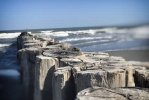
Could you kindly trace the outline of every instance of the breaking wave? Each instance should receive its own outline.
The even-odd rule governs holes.
[[[45,31],[40,31],[37,33],[35,32],[35,34],[37,34],[48,37],[56,38],[55,39],[61,42],[66,42],[71,44],[75,46],[82,47],[94,45],[104,44],[113,43],[113,45],[120,42],[120,45],[122,42],[133,41],[139,39],[149,39],[149,25],[145,25],[147,26],[129,27],[114,27],[96,28],[91,28],[81,29],[81,28],[73,30],[73,29],[66,30],[68,29],[62,30],[56,30],[56,29]],[[2,47],[9,46],[15,39],[19,34],[20,36],[20,32],[16,32],[18,33],[0,33],[0,47]],[[32,32],[33,33],[34,35],[34,32]]]
[[[15,38],[20,35],[20,32],[16,33],[0,33],[0,39],[5,38]]]
[[[110,34],[130,34],[134,36],[136,38],[149,38],[149,26],[142,26],[138,27],[130,28],[126,28],[110,27],[106,28],[92,29],[83,30],[71,31],[57,31],[53,30],[49,31],[41,31],[41,33],[49,36],[56,37],[64,37],[73,36],[71,37],[78,36],[87,36],[85,35],[93,36],[97,34],[107,34],[108,32],[108,36]]]
[[[41,31],[41,34],[47,35],[48,36],[53,37],[61,42],[66,42],[78,47],[83,48],[83,50],[89,48],[91,49],[95,44],[95,47],[100,47],[97,45],[106,44],[109,46],[109,48],[105,47],[99,49],[103,49],[105,48],[109,49],[114,47],[111,45],[118,43],[120,47],[122,48],[124,47],[119,44],[131,43],[132,46],[136,42],[140,42],[140,40],[143,41],[142,39],[147,40],[149,40],[149,25],[145,25],[147,26],[128,27],[114,27],[96,28],[92,29],[92,28],[85,29],[79,30],[81,29],[68,31],[66,30],[60,30],[62,31],[55,30],[45,31]],[[139,46],[144,45],[146,46],[145,42],[144,42],[140,45],[136,45]],[[108,45],[109,43],[111,46]],[[127,47],[130,48],[131,46]],[[116,46],[114,49],[117,48]],[[133,42],[134,40],[135,42]]]
[[[9,46],[15,41],[16,41],[16,39],[20,34],[20,32],[16,32],[18,33],[0,33],[0,48],[4,47],[8,47]]]
[[[82,37],[74,38],[70,38],[62,39],[61,42],[67,42],[74,41],[78,41],[81,40],[79,41],[84,40],[92,40],[96,39],[94,40],[99,39],[111,39],[113,37],[109,36],[103,37],[105,36],[101,37]]]

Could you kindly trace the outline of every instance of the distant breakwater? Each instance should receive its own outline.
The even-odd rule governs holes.
[[[25,100],[84,100],[90,100],[91,98],[95,99],[118,100],[143,100],[149,98],[148,94],[149,82],[149,65],[141,63],[133,63],[131,64],[122,57],[111,56],[107,53],[99,52],[83,52],[78,48],[74,47],[67,43],[60,43],[51,38],[45,38],[41,36],[35,35],[30,34],[26,32],[22,32],[20,36],[18,36],[17,41],[18,54],[17,55],[18,59],[21,69],[21,73],[23,85],[25,90],[24,95]],[[135,88],[139,86],[141,88]]]

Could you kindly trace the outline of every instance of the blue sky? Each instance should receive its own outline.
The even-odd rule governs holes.
[[[122,25],[126,25],[144,23],[149,23],[149,0],[0,0],[0,30],[4,30],[23,29],[29,29],[36,28],[34,29],[43,28],[52,28],[69,27],[73,27],[94,26],[101,26]]]

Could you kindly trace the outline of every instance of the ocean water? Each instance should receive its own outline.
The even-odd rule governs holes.
[[[47,37],[47,38],[51,37],[56,39],[57,41],[62,42],[66,42],[71,44],[74,46],[81,48],[82,51],[103,51],[114,50],[133,49],[145,49],[149,47],[149,25],[141,25],[143,26],[129,27],[96,27],[78,28],[74,28],[56,29],[47,30],[49,29],[43,31],[38,30],[38,31],[35,30],[31,32],[30,33],[38,35],[42,35],[43,37]],[[15,32],[13,33],[0,33],[0,48],[7,47],[11,44],[16,41],[16,37],[21,33],[19,32]]]
[[[21,83],[21,78],[20,69],[21,69],[19,65],[18,64],[16,56],[17,52],[16,41],[16,37],[21,33],[3,33],[1,34],[0,35],[0,100],[22,100],[23,88],[22,84]]]
[[[130,27],[120,27],[122,28],[117,27],[113,27],[97,28],[89,28],[89,27],[85,29],[81,28],[75,29],[49,30],[45,31],[33,32],[33,33],[41,35],[43,35],[46,37],[51,37],[61,42],[66,42],[71,44],[74,46],[78,47],[83,51],[93,52],[96,51],[109,51],[114,50],[133,49],[148,49],[149,47],[149,25],[142,25],[144,26]]]

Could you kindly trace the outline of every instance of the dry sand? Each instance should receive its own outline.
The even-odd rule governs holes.
[[[133,61],[149,61],[149,49],[147,50],[124,50],[110,51],[105,51],[108,53],[113,56],[121,56],[125,58],[126,60]],[[0,57],[2,55],[5,50],[4,51],[1,47],[0,49]]]
[[[131,61],[149,61],[149,50],[121,50],[117,51],[107,51],[110,55],[115,56],[121,56],[125,58],[126,60]]]

